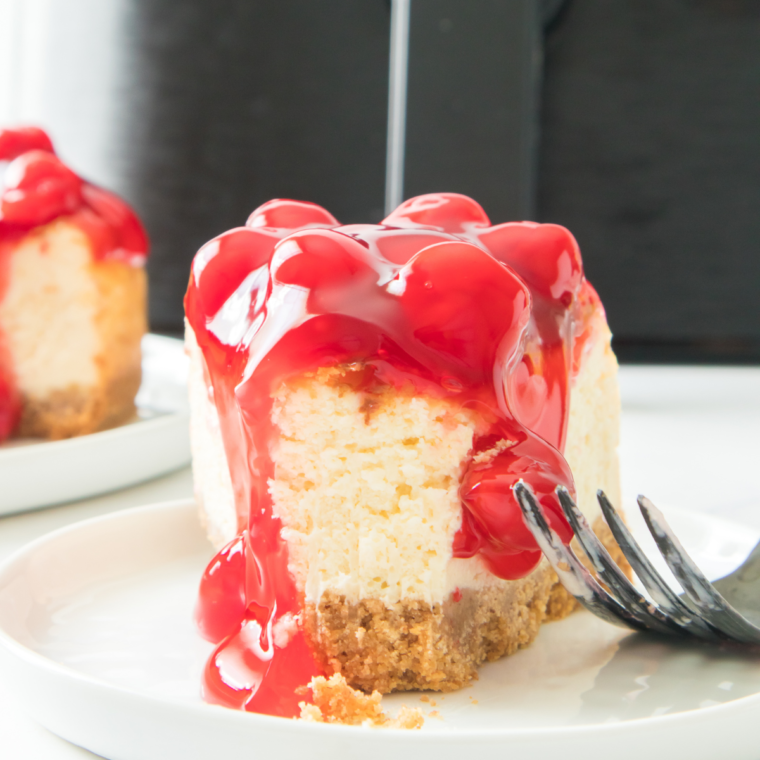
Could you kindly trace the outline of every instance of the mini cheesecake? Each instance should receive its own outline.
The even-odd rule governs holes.
[[[141,381],[140,341],[146,330],[146,281],[144,266],[148,245],[142,226],[130,208],[114,195],[82,180],[55,157],[51,143],[42,130],[29,128],[0,131],[0,161],[8,161],[0,201],[0,439],[12,436],[60,439],[98,431],[124,422],[135,414],[134,398]]]
[[[351,686],[366,692],[416,689],[453,690],[477,678],[477,666],[530,644],[544,620],[561,618],[574,608],[522,520],[512,489],[521,479],[533,489],[552,527],[568,542],[572,537],[554,493],[558,484],[569,488],[604,541],[612,547],[594,497],[598,487],[619,498],[617,442],[619,423],[617,367],[601,302],[583,274],[578,246],[568,231],[556,225],[511,223],[493,226],[475,201],[453,194],[436,194],[408,200],[380,225],[341,225],[320,206],[276,200],[255,211],[246,225],[209,242],[195,257],[186,301],[194,477],[201,518],[220,552],[203,577],[197,617],[203,634],[218,644],[205,670],[204,691],[207,700],[258,712],[296,715],[298,689],[314,676],[339,674]]]

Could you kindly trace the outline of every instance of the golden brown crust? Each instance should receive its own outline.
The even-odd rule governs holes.
[[[73,386],[64,390],[57,390],[40,399],[27,397],[23,399],[22,414],[17,435],[21,437],[38,437],[50,440],[57,440],[96,432],[126,422],[135,415],[134,397],[140,382],[140,374],[136,375],[117,385],[85,388]]]
[[[146,278],[144,270],[121,262],[108,261],[91,263],[91,273],[97,285],[98,305],[95,320],[101,348],[95,358],[98,375],[98,384],[89,387],[73,386],[56,390],[43,397],[23,396],[22,401],[22,414],[16,435],[23,437],[40,437],[52,440],[92,433],[122,424],[135,415],[134,399],[141,383],[141,339],[146,331]]]
[[[306,721],[409,729],[418,729],[424,724],[424,717],[420,709],[403,706],[395,719],[391,718],[381,709],[381,693],[374,691],[370,696],[350,687],[343,676],[336,673],[330,678],[314,677],[308,687],[312,695],[313,703],[300,703],[301,713],[300,717]]]
[[[577,601],[556,579],[555,574],[555,582],[551,589],[546,606],[546,613],[544,622],[550,622],[563,619],[581,607]]]
[[[400,602],[389,608],[378,599],[365,599],[355,604],[347,604],[344,597],[329,592],[324,595],[317,611],[313,605],[306,604],[307,632],[319,642],[317,647],[327,671],[342,673],[352,687],[383,692],[418,689],[449,691],[460,688],[477,677],[477,666],[487,660],[494,660],[529,644],[536,636],[544,616],[553,574],[548,566],[526,578],[512,583],[506,589],[498,587],[481,591],[463,590],[459,601],[450,600],[441,605],[412,600]]]
[[[484,662],[498,659],[530,644],[537,636],[541,623],[564,618],[579,606],[558,582],[552,569],[545,565],[526,578],[484,590],[462,590],[459,602],[451,598],[441,606],[410,599],[388,607],[378,599],[365,599],[348,605],[343,596],[330,592],[324,594],[317,609],[310,603],[305,604],[305,626],[327,672],[342,674],[351,686],[367,692],[377,691],[381,693],[416,689],[446,691],[458,689],[477,678],[477,667]],[[616,561],[630,574],[630,568],[621,562],[622,556],[606,525],[600,517],[593,526]]]

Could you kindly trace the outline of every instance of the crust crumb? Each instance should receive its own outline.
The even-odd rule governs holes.
[[[495,444],[492,448],[475,454],[472,458],[473,464],[480,464],[489,462],[501,453],[515,445],[515,441],[511,441],[507,439],[502,439]]]
[[[342,675],[337,673],[327,679],[320,676],[312,679],[308,687],[312,693],[314,704],[309,704],[304,702],[300,703],[301,719],[313,722],[334,723],[372,727],[418,729],[423,725],[424,717],[419,709],[402,706],[397,717],[393,719],[383,711],[381,705],[381,694],[375,690],[370,696],[350,687]]]

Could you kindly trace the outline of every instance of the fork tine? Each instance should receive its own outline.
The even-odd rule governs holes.
[[[714,641],[721,638],[720,634],[704,621],[674,593],[648,559],[623,521],[612,506],[603,491],[597,491],[597,497],[608,525],[627,560],[651,597],[664,613],[695,636]]]
[[[645,630],[644,626],[603,589],[578,559],[569,547],[564,545],[561,540],[548,524],[529,487],[520,479],[514,487],[514,492],[526,523],[533,534],[539,546],[561,580],[564,587],[585,607],[595,615],[613,624],[638,630]]]
[[[660,512],[648,498],[639,495],[638,500],[640,509],[650,531],[665,561],[682,586],[687,597],[709,623],[727,636],[740,642],[756,644],[760,643],[760,630],[748,621],[728,603],[703,574],[686,552]]]
[[[689,631],[683,628],[676,622],[670,619],[640,594],[614,561],[589,525],[585,517],[574,502],[566,488],[558,485],[556,492],[565,513],[578,540],[600,578],[610,589],[613,595],[646,627],[659,633],[670,635],[688,635]]]

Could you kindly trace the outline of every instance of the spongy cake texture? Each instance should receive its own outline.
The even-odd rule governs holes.
[[[317,601],[328,588],[354,601],[371,596],[391,605],[406,597],[431,602],[441,601],[450,590],[445,586],[453,536],[461,526],[461,508],[458,491],[462,467],[471,448],[475,426],[475,416],[448,401],[389,392],[368,397],[344,384],[339,370],[323,370],[282,387],[276,393],[272,417],[280,435],[271,452],[276,477],[269,483],[275,512],[282,519],[289,548],[290,568],[307,599]]]

